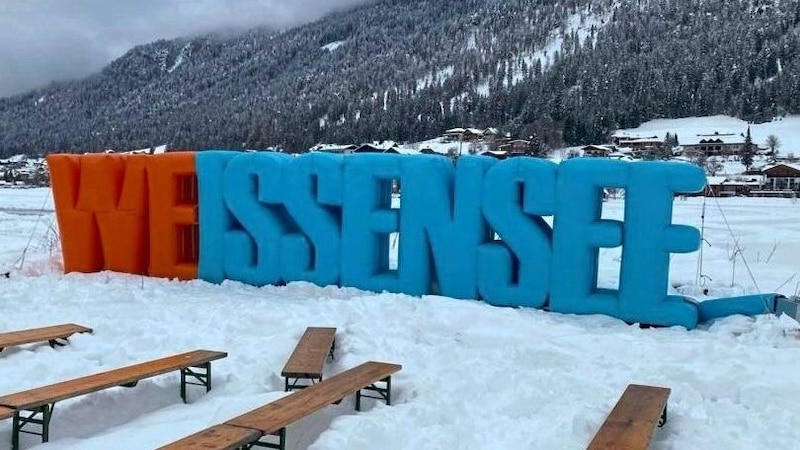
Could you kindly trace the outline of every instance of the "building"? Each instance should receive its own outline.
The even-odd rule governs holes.
[[[459,127],[446,130],[443,135],[446,141],[454,142],[477,143],[477,142],[494,143],[498,141],[501,137],[499,130],[493,127],[489,127],[484,129],[470,128],[461,128]]]
[[[622,131],[618,131],[611,136],[612,144],[616,146],[624,145],[620,142],[626,142],[637,141],[641,140],[642,142],[650,140],[659,140],[658,136],[636,134]],[[659,139],[663,143],[663,139]]]
[[[800,165],[796,164],[782,163],[766,166],[762,169],[762,173],[766,176],[766,180],[764,190],[773,192],[777,195],[783,193],[800,192]]]
[[[583,147],[582,146],[583,155],[590,157],[607,157],[615,152],[616,150],[615,146],[605,145],[588,145]]]
[[[741,134],[716,132],[712,134],[700,134],[689,138],[681,144],[684,153],[703,154],[707,156],[728,156],[739,155],[744,147],[745,137]],[[757,151],[757,146],[753,143],[753,149]]]
[[[531,142],[527,140],[521,139],[513,139],[499,146],[497,150],[503,151],[508,153],[519,154],[530,154],[531,150]]]
[[[719,197],[734,196],[749,196],[756,192],[762,191],[767,178],[763,175],[739,175],[735,176],[708,176],[706,195]]]
[[[351,154],[359,146],[354,145],[322,144],[319,144],[309,149],[311,151],[315,151],[328,153],[341,154]]]

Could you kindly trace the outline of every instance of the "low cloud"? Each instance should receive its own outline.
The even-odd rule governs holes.
[[[0,0],[0,97],[16,94],[56,81],[82,77],[97,71],[132,47],[159,39],[217,31],[240,30],[262,25],[282,28],[294,26],[315,20],[335,10],[350,7],[370,0],[179,0],[173,1],[151,0]]]

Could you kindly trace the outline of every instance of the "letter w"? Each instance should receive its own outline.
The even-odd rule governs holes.
[[[62,248],[65,272],[91,272],[110,270],[128,273],[143,274],[147,271],[149,246],[146,163],[147,155],[124,155],[102,154],[80,155],[55,154],[47,157],[49,167]]]

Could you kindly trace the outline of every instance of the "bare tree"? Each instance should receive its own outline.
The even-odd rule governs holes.
[[[692,150],[684,153],[684,156],[688,157],[692,163],[705,169],[707,162],[708,158],[704,151],[696,150]]]
[[[712,157],[707,159],[704,167],[707,173],[711,176],[716,176],[716,173],[723,169],[724,165],[716,158]]]
[[[778,153],[778,149],[781,144],[779,138],[773,134],[770,134],[766,140],[766,145],[770,150],[774,159]]]

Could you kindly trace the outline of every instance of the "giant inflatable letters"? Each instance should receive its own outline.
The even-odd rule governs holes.
[[[203,152],[147,156],[106,154],[94,155],[52,155],[48,158],[61,233],[65,271],[89,272],[105,270],[217,282],[229,279],[259,286],[300,281],[420,295],[432,293],[462,299],[481,299],[492,305],[542,308],[565,313],[610,315],[634,324],[697,326],[698,306],[681,298],[666,295],[670,254],[695,251],[701,240],[696,228],[672,224],[673,195],[701,191],[706,181],[703,170],[689,164],[656,162],[631,163],[596,159],[573,159],[558,165],[542,159],[518,158],[501,161],[479,156],[464,156],[454,166],[449,159],[426,155],[412,156],[377,154],[344,156],[318,153],[295,157],[274,153]],[[622,246],[619,290],[598,288],[599,249]],[[624,222],[602,219],[602,191],[606,186],[626,189]],[[397,268],[389,267],[390,233],[400,233]],[[402,207],[392,208],[391,185],[402,186]],[[553,216],[552,228],[544,219]]]

